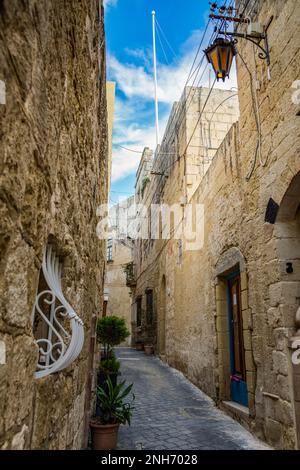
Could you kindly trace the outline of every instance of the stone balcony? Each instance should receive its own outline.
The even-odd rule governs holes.
[[[135,287],[136,285],[136,284],[135,264],[132,262],[131,262],[129,263],[128,263],[124,266],[124,270],[126,275],[126,283],[127,287]]]

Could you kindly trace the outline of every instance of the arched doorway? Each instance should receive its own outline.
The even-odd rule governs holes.
[[[164,356],[166,351],[166,317],[166,279],[164,274],[162,277],[160,289],[160,298],[159,319],[159,352],[160,356]]]
[[[278,284],[278,288],[281,293],[280,304],[283,314],[281,319],[281,323],[286,333],[287,341],[286,349],[289,361],[289,372],[286,385],[290,388],[291,401],[295,414],[295,427],[297,448],[300,448],[300,364],[296,364],[294,359],[295,355],[295,341],[300,341],[300,230],[300,172],[299,172],[292,180],[280,204],[274,228],[274,234],[276,238],[276,246],[279,265],[280,281]]]

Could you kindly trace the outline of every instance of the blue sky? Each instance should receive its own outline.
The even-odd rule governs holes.
[[[157,41],[158,78],[160,137],[162,137],[168,116],[173,102],[179,99],[185,83],[208,18],[209,10],[208,0],[104,0],[105,8],[105,21],[107,48],[107,79],[116,82],[116,104],[114,121],[111,202],[116,202],[134,192],[135,173],[141,154],[125,151],[121,146],[141,152],[145,146],[155,148],[155,122],[153,98],[154,93],[152,60],[152,20],[151,11],[155,9],[157,20],[167,40],[166,42],[161,30]],[[206,86],[208,78],[206,73],[201,84]],[[204,45],[206,46],[212,30],[207,35]],[[227,81],[226,89],[233,85]]]

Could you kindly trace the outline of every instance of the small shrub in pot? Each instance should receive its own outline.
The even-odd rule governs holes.
[[[118,345],[122,343],[130,334],[130,333],[126,326],[125,320],[116,316],[106,316],[98,319],[97,324],[97,342],[102,344],[104,348],[104,359],[109,358],[113,347]]]
[[[117,447],[118,432],[120,424],[130,424],[132,415],[134,396],[131,391],[132,391],[133,384],[126,386],[126,382],[124,381],[114,387],[113,384],[108,376],[106,383],[106,390],[101,387],[97,387],[97,394],[100,410],[99,416],[94,416],[90,422],[92,436],[93,448],[95,450],[111,450]],[[131,400],[126,402],[126,399],[131,393]]]

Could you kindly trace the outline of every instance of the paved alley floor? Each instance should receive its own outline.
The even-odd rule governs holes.
[[[134,383],[135,405],[131,426],[120,426],[118,449],[128,450],[137,449],[160,450],[216,450],[269,449],[266,445],[256,439],[239,424],[217,408],[212,400],[191,383],[180,373],[166,365],[157,358],[129,348],[119,348],[116,353],[121,362],[121,375],[120,380],[125,380],[129,383]]]

